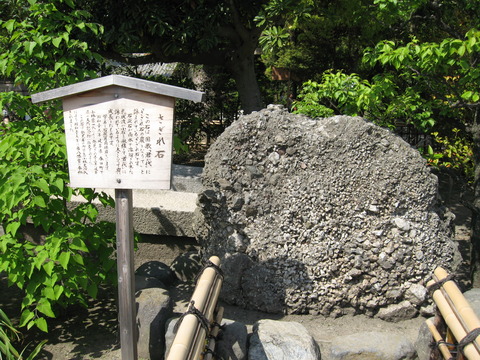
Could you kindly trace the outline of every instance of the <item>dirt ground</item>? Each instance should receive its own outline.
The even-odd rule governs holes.
[[[90,302],[88,310],[81,307],[72,307],[59,317],[49,321],[49,334],[38,331],[31,331],[27,340],[34,344],[44,339],[48,341],[38,359],[68,360],[73,359],[95,359],[108,360],[121,359],[121,355],[118,332],[116,294],[113,289],[104,289],[99,294],[98,299]],[[256,311],[249,311],[236,307],[223,304],[225,308],[224,318],[242,322],[250,329],[257,320],[264,319],[271,319],[287,321],[295,321],[303,324],[320,345],[322,351],[326,351],[332,339],[338,336],[351,334],[364,331],[386,331],[402,334],[412,341],[416,339],[419,326],[425,319],[419,318],[394,324],[364,316],[345,316],[337,319],[308,315],[289,315],[285,316],[268,314]],[[136,254],[136,267],[146,261],[159,259],[168,264],[180,253],[192,249],[196,244],[191,238],[151,237],[145,237],[146,242],[139,244],[139,248]],[[17,319],[22,297],[22,293],[13,287],[7,288],[6,278],[0,278],[0,306],[11,316]],[[174,312],[179,315],[184,312],[193,291],[192,286],[182,285],[170,293],[175,302]]]
[[[47,335],[36,330],[27,340],[36,343],[44,339],[48,341],[38,359],[46,359],[62,360],[73,359],[91,359],[112,360],[121,359],[121,353],[118,334],[117,317],[115,295],[113,291],[104,290],[97,300],[91,302],[88,310],[80,307],[73,307],[60,317],[49,322],[50,331]],[[224,318],[239,321],[247,325],[249,330],[256,321],[262,319],[272,319],[286,321],[295,321],[304,325],[319,344],[322,351],[326,351],[332,339],[338,336],[367,331],[386,331],[404,335],[413,343],[416,339],[419,328],[424,319],[418,318],[398,323],[391,323],[363,316],[346,316],[336,319],[319,316],[303,315],[289,315],[285,316],[268,314],[256,311],[249,311],[236,307],[223,304],[225,308]],[[179,315],[186,310],[186,306],[193,290],[190,286],[184,286],[176,289],[172,294],[176,304],[174,312]],[[11,288],[8,290],[9,298],[5,299],[6,292],[2,291],[0,298],[3,306],[10,314],[14,314],[18,308],[21,298],[21,293]],[[4,278],[0,283],[3,290],[5,285]]]
[[[66,360],[71,359],[99,359],[106,360],[121,359],[117,322],[116,293],[111,289],[105,289],[100,292],[97,300],[92,300],[88,309],[77,307],[69,308],[63,315],[49,323],[50,332],[46,334],[36,331],[30,333],[27,340],[36,343],[44,339],[48,341],[38,359]],[[254,311],[248,311],[232,306],[225,306],[224,318],[239,321],[250,327],[259,319],[271,319],[300,322],[306,327],[319,344],[322,352],[328,351],[329,344],[334,337],[367,331],[385,331],[402,334],[414,343],[417,336],[419,327],[425,321],[422,317],[398,323],[391,323],[362,316],[345,316],[335,319],[309,315],[299,315],[277,316]],[[170,264],[176,256],[183,252],[190,250],[196,246],[194,239],[159,236],[144,236],[135,257],[135,268],[146,261],[157,260]],[[470,213],[461,205],[458,196],[454,195],[448,199],[450,208],[456,215],[456,236],[460,248],[467,250],[469,242],[469,231]],[[6,280],[0,276],[0,307],[14,319],[18,317],[22,297],[21,292],[12,287],[7,288]],[[171,293],[176,305],[174,311],[179,314],[184,311],[193,290],[190,286],[181,286]],[[473,287],[480,287],[480,281],[476,281]]]

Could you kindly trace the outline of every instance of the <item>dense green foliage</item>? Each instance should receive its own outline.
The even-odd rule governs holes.
[[[101,282],[115,283],[114,261],[112,257],[115,236],[114,225],[96,222],[97,210],[94,202],[97,198],[105,205],[113,206],[112,199],[104,195],[99,195],[90,189],[71,189],[68,184],[65,138],[61,121],[61,111],[58,103],[51,103],[40,106],[33,106],[27,97],[15,92],[0,93],[0,106],[9,109],[18,120],[27,115],[33,119],[11,122],[0,140],[0,220],[6,234],[0,237],[0,270],[7,273],[9,282],[24,290],[20,325],[29,328],[35,325],[43,331],[47,331],[46,317],[55,317],[58,306],[66,306],[73,303],[86,304],[88,296],[95,297]],[[34,0],[26,2],[12,0],[7,3],[16,9],[15,16],[0,22],[0,41],[9,50],[0,54],[0,74],[23,86],[31,93],[80,81],[95,75],[94,67],[101,58],[91,51],[84,39],[96,35],[101,31],[101,26],[88,22],[88,13],[74,9],[74,2],[61,0],[45,2]],[[44,237],[26,240],[21,229],[30,222]],[[72,197],[82,195],[87,201],[75,207],[66,206]]]
[[[43,345],[46,343],[46,339],[38,344],[28,353],[27,347],[20,351],[16,348],[19,346],[15,345],[21,341],[21,333],[13,324],[6,314],[0,308],[0,359],[11,360],[31,360],[35,359],[42,349]]]
[[[398,123],[412,124],[419,131],[427,134],[436,130],[438,142],[442,154],[431,154],[432,148],[427,154],[430,158],[435,155],[436,159],[432,164],[442,164],[462,168],[465,174],[473,179],[472,161],[473,157],[471,127],[476,121],[480,97],[480,72],[478,65],[480,50],[480,33],[476,28],[472,28],[457,38],[435,34],[435,41],[422,41],[416,36],[407,42],[387,40],[379,42],[375,47],[366,49],[363,56],[363,67],[377,73],[369,79],[363,78],[357,74],[347,74],[341,71],[324,72],[320,81],[309,81],[304,84],[296,107],[298,112],[306,112],[313,116],[323,116],[334,113],[363,116],[380,125],[395,128]],[[458,143],[459,138],[463,139],[461,148],[467,147],[463,154],[469,159],[459,159],[452,155],[451,144]],[[390,2],[380,2],[387,8],[393,4]]]
[[[468,0],[439,2],[424,0],[397,1],[393,0],[376,0],[372,3],[378,7],[378,13],[383,22],[400,29],[399,35],[389,36],[388,30],[382,41],[364,51],[362,72],[364,76],[340,71],[324,72],[319,80],[306,82],[296,108],[311,115],[323,116],[330,113],[359,114],[379,124],[394,128],[401,123],[408,124],[425,134],[432,134],[433,144],[423,144],[423,151],[430,165],[458,168],[473,185],[474,199],[463,199],[472,211],[472,242],[474,249],[474,261],[480,269],[480,125],[478,120],[480,109],[480,71],[478,65],[480,61],[480,2]]]

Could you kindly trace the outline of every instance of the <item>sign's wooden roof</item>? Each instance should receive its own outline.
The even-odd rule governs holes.
[[[204,101],[205,93],[197,91],[156,82],[119,75],[110,75],[108,76],[94,79],[46,91],[31,95],[32,102],[37,103],[50,100],[58,99],[113,85],[129,88],[156,94],[198,102]]]

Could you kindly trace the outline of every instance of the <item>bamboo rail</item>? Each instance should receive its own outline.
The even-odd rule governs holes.
[[[432,296],[446,324],[459,344],[466,340],[467,336],[471,337],[473,331],[480,328],[480,321],[475,313],[453,280],[452,282],[448,274],[443,268],[439,267],[434,272],[433,279],[427,283],[427,288],[435,287]],[[468,360],[480,360],[480,349],[479,342],[480,334],[471,341],[465,344],[462,351],[465,356]],[[439,343],[442,339],[436,339],[437,335],[433,330],[430,323],[426,322],[435,340]],[[439,349],[446,360],[452,359],[452,356],[442,351],[439,345]]]
[[[213,322],[214,313],[223,281],[223,276],[219,273],[218,268],[220,264],[220,259],[214,256],[209,259],[211,266],[207,266],[202,272],[199,277],[193,294],[191,299],[189,308],[179,321],[180,323],[176,335],[169,352],[167,360],[197,360],[201,358],[206,346],[206,337],[211,330],[209,325]]]
[[[223,307],[219,307],[216,314],[214,323],[210,334],[210,338],[207,345],[206,349],[206,353],[203,360],[210,360],[214,359],[214,355],[213,355],[215,348],[216,343],[216,339],[219,333],[220,329],[220,324],[222,320],[223,316],[224,309]]]

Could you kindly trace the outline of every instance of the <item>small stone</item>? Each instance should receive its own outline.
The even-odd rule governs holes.
[[[240,197],[236,196],[238,197],[233,198],[232,210],[233,209],[235,211],[239,211],[242,207],[244,204],[244,199]]]
[[[396,218],[395,217],[394,222],[396,226],[396,227],[403,231],[409,231],[410,229],[410,223],[407,221],[401,218]]]
[[[424,256],[424,255],[423,251],[419,250],[415,252],[415,256],[419,261],[423,260]]]
[[[377,315],[381,319],[392,322],[397,322],[403,320],[414,318],[418,313],[415,307],[408,301],[403,301],[402,303],[396,304],[391,305],[386,308],[381,308]]]
[[[279,155],[277,151],[273,152],[268,156],[268,160],[273,164],[275,165],[278,164],[280,157],[280,153]]]
[[[406,300],[410,301],[411,303],[415,305],[419,305],[424,302],[427,296],[427,289],[423,286],[419,284],[412,284],[406,292],[405,295]]]
[[[251,206],[245,206],[245,215],[248,217],[252,217],[256,216],[258,212],[257,209]]]
[[[230,182],[231,181],[229,181],[225,179],[220,179],[218,180],[218,184],[220,188],[220,189],[225,190],[232,190],[232,186]]]
[[[250,344],[248,356],[249,360],[274,360],[285,359],[308,360],[320,360],[320,350],[314,339],[301,323],[269,320],[261,320],[253,325],[253,333],[250,340]]]

